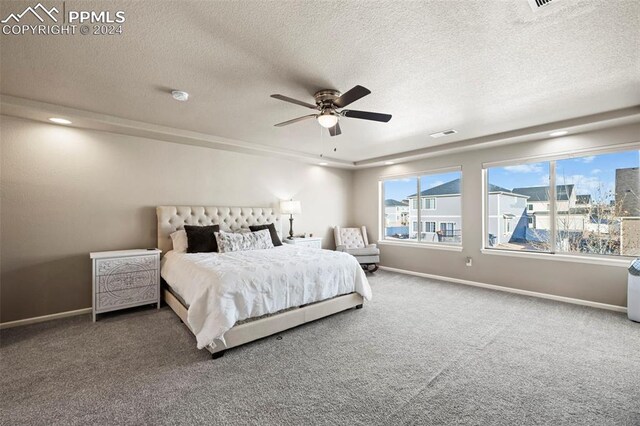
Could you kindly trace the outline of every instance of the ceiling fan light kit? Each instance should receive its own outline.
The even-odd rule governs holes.
[[[364,111],[348,110],[341,109],[371,93],[369,90],[362,86],[358,85],[343,94],[338,91],[326,89],[316,92],[314,96],[315,100],[315,105],[278,94],[271,95],[272,98],[295,104],[301,106],[319,111],[319,113],[304,116],[276,124],[275,127],[281,127],[311,118],[315,118],[321,126],[328,129],[331,136],[337,136],[341,134],[339,119],[341,117],[354,118],[382,122],[388,122],[392,117],[391,115]]]
[[[335,126],[338,122],[338,116],[331,111],[330,110],[326,110],[317,116],[317,119],[320,125],[325,128],[330,128]]]

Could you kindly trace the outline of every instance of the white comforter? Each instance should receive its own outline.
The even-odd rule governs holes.
[[[198,253],[192,254],[168,252],[163,259],[161,275],[177,294],[183,298],[188,307],[188,324],[196,336],[198,349],[212,344],[215,339],[223,340],[224,333],[233,327],[237,321],[273,313],[289,308],[320,301],[356,291],[367,300],[371,300],[371,289],[362,269],[354,257],[346,253],[300,247],[285,244],[271,249],[233,252],[229,253]]]

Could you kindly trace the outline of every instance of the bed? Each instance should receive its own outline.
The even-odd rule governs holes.
[[[163,252],[161,272],[163,280],[163,299],[195,336],[198,349],[206,348],[215,359],[222,356],[226,350],[348,309],[361,308],[365,300],[371,299],[371,291],[365,275],[355,258],[345,253],[301,247],[287,244],[270,249],[223,253],[174,253],[170,234],[188,225],[219,225],[223,231],[237,231],[252,225],[273,224],[281,237],[281,217],[274,208],[256,208],[192,206],[158,206],[157,210],[158,228],[158,246]]]

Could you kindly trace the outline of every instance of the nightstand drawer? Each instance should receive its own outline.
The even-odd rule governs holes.
[[[121,290],[109,291],[96,294],[96,312],[116,309],[120,307],[133,306],[138,304],[142,304],[146,302],[153,303],[158,301],[159,291],[159,285],[149,285],[151,286],[131,288]]]
[[[135,256],[118,258],[96,259],[96,275],[100,276],[104,275],[126,273],[132,272],[153,270],[158,268],[158,255],[151,255],[147,256]]]
[[[322,238],[315,237],[308,237],[304,238],[282,239],[283,243],[295,245],[306,248],[311,248],[322,249]]]
[[[311,241],[306,241],[298,243],[299,244],[305,247],[321,249],[322,247],[322,241],[320,240],[309,240]]]
[[[158,275],[157,268],[153,270],[141,271],[111,274],[107,275],[101,275],[97,277],[97,285],[96,292],[98,293],[109,292],[133,288],[157,285],[158,279]]]

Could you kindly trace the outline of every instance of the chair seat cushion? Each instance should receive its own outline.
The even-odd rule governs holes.
[[[346,252],[352,255],[357,256],[364,256],[379,255],[380,251],[377,247],[362,247],[364,248],[360,248],[346,249]]]

